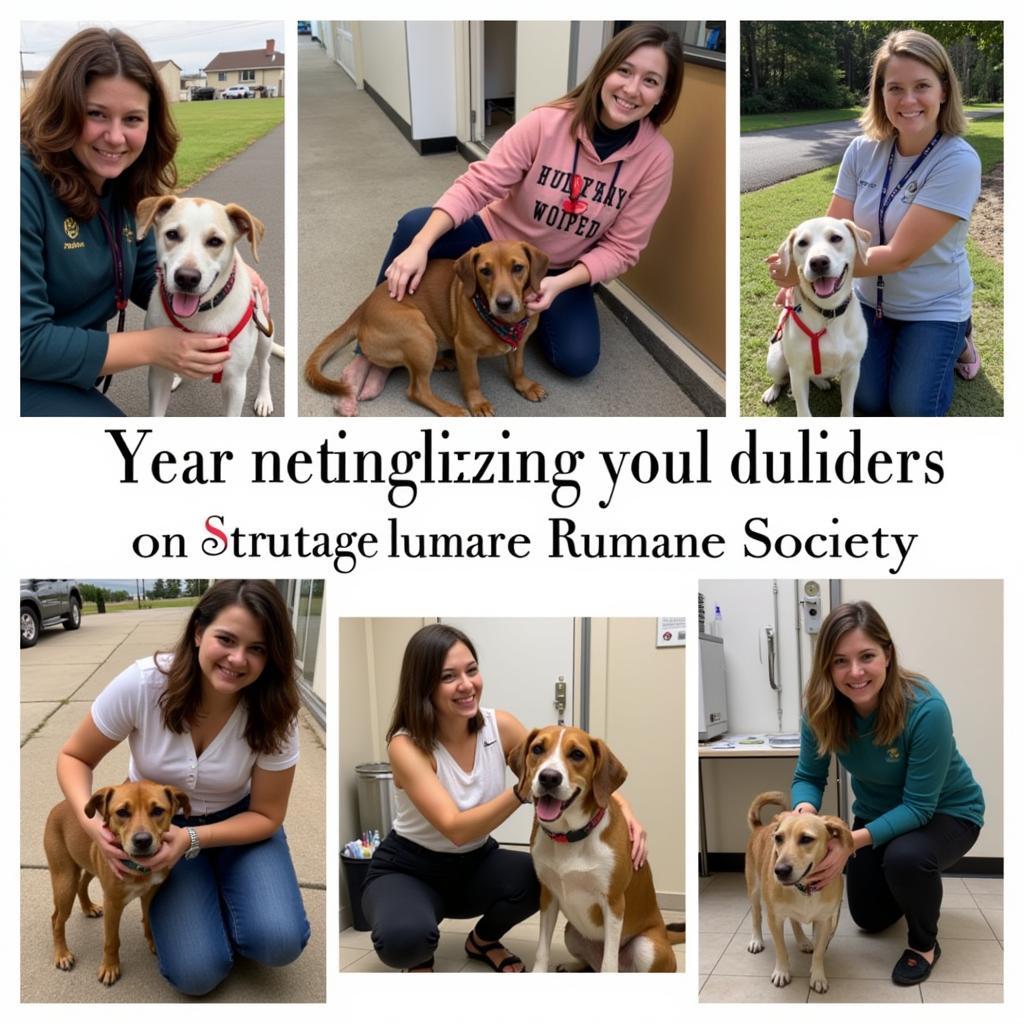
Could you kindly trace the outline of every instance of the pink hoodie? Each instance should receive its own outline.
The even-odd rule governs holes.
[[[576,171],[585,180],[581,198],[587,205],[580,213],[566,213],[562,205],[568,198],[576,143],[569,133],[572,110],[543,106],[530,112],[502,135],[485,160],[473,162],[435,205],[460,225],[478,211],[490,235],[496,240],[525,239],[547,252],[553,268],[567,268],[578,262],[585,265],[594,284],[616,277],[636,263],[671,189],[673,157],[671,146],[647,117],[641,121],[636,139],[600,162],[590,140],[582,134]]]

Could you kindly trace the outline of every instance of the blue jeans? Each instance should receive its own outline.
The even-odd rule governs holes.
[[[538,327],[531,339],[532,343],[537,344],[553,367],[569,377],[582,377],[592,371],[597,364],[600,353],[600,336],[597,310],[592,285],[586,284],[569,289],[558,296],[549,308],[541,315]],[[444,235],[430,248],[429,259],[457,259],[470,249],[492,240],[480,217],[475,215],[464,223]],[[406,248],[428,219],[433,208],[417,208],[406,213],[398,222],[390,246],[382,264],[377,284],[384,280],[384,274],[393,259]],[[551,277],[565,271],[552,271]]]
[[[295,961],[309,940],[310,932],[283,827],[260,843],[203,849],[193,861],[179,860],[153,899],[149,914],[161,973],[176,990],[189,995],[203,995],[217,987],[230,972],[236,953],[266,966],[280,966]],[[248,806],[248,798],[225,811],[202,818],[175,818],[175,824],[205,824],[232,816]]]
[[[874,308],[862,303],[869,336],[855,399],[855,413],[862,416],[944,416],[948,411],[953,397],[954,365],[963,350],[968,322],[930,321],[902,321],[885,317],[876,321]]]

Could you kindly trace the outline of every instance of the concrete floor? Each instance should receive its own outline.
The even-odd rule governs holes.
[[[830,985],[825,995],[809,990],[810,955],[799,952],[787,925],[787,940],[794,978],[786,988],[775,988],[770,980],[774,957],[771,935],[765,925],[766,949],[756,956],[746,951],[750,935],[750,914],[743,875],[731,872],[701,880],[699,910],[700,1002],[810,1003],[978,1003],[1003,1001],[1003,880],[971,877],[945,877],[939,939],[943,955],[928,981],[919,986],[901,987],[892,984],[890,972],[906,946],[906,925],[901,922],[882,933],[866,935],[851,921],[845,902],[825,962]]]
[[[80,630],[44,629],[36,647],[21,651],[21,1001],[52,1003],[188,1002],[303,1003],[325,1001],[326,909],[324,846],[326,755],[324,736],[304,711],[301,718],[301,751],[285,827],[312,935],[299,960],[285,967],[268,969],[247,961],[238,962],[228,980],[202,1000],[179,995],[164,981],[144,939],[138,902],[127,908],[121,923],[122,978],[109,989],[96,980],[102,946],[102,920],[85,918],[76,907],[67,925],[68,944],[79,960],[70,973],[53,968],[50,917],[54,906],[42,842],[45,817],[61,797],[54,771],[58,751],[104,686],[131,662],[173,645],[189,613],[188,607],[83,616]],[[103,760],[96,773],[97,786],[120,781],[127,775],[128,744],[122,744]],[[99,899],[99,883],[92,882],[92,898]]]

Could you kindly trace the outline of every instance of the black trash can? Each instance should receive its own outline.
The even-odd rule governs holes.
[[[353,917],[353,926],[356,931],[370,931],[370,925],[363,913],[361,903],[363,886],[371,863],[371,859],[353,858],[342,852],[340,856],[347,884]]]

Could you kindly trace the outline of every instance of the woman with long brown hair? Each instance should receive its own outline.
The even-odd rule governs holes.
[[[415,292],[429,259],[457,259],[472,248],[491,240],[526,240],[547,253],[552,263],[526,310],[542,314],[534,338],[553,367],[571,377],[583,377],[597,365],[601,344],[593,286],[622,274],[639,260],[672,185],[673,157],[671,146],[659,129],[674,113],[683,82],[683,49],[677,34],[656,24],[639,23],[623,29],[605,46],[585,80],[564,96],[531,111],[508,129],[483,160],[475,162],[432,207],[413,209],[400,219],[376,283],[387,280],[391,296],[401,302],[407,292]],[[355,414],[358,399],[369,400],[381,392],[390,370],[374,366],[359,353],[342,372],[354,395],[338,406],[347,414]]]
[[[394,713],[387,733],[388,753],[397,790],[397,813],[393,828],[374,854],[363,889],[362,908],[371,925],[374,948],[387,966],[414,971],[432,971],[441,918],[480,918],[465,940],[465,954],[497,972],[521,973],[524,964],[499,941],[507,930],[537,911],[539,903],[539,886],[529,852],[503,850],[490,834],[522,805],[519,797],[505,779],[508,754],[527,738],[527,730],[511,713],[480,706],[483,682],[474,644],[461,630],[437,622],[419,629],[409,640],[403,658]],[[646,834],[624,799],[614,792],[631,831],[633,864],[640,868],[646,857]]]
[[[959,861],[975,843],[983,823],[984,796],[955,743],[950,712],[939,691],[927,680],[901,668],[891,635],[880,615],[869,603],[863,601],[837,605],[822,623],[804,696],[800,752],[790,796],[796,813],[818,813],[833,753],[850,775],[854,793],[853,856],[838,843],[830,843],[829,854],[807,881],[812,890],[823,887],[846,868],[848,905],[854,921],[865,931],[878,932],[906,917],[909,945],[891,972],[894,983],[907,986],[925,981],[942,952],[937,937],[942,891],[941,872]]]
[[[299,699],[295,680],[294,641],[287,606],[275,586],[268,580],[223,580],[210,587],[196,605],[174,650],[135,662],[106,687],[58,755],[57,781],[86,831],[119,878],[141,871],[170,870],[151,903],[150,920],[161,973],[178,991],[200,996],[216,987],[229,973],[236,953],[270,967],[289,963],[300,955],[311,934],[282,826],[299,756],[297,722]],[[128,860],[99,817],[85,817],[97,764],[125,739],[131,750],[129,777],[178,786],[191,800],[191,817],[176,817],[160,850],[151,857]]]
[[[95,385],[118,371],[155,363],[189,378],[201,378],[221,369],[228,356],[218,350],[226,339],[166,327],[124,332],[123,314],[129,300],[145,309],[157,277],[154,237],[136,242],[134,209],[143,197],[171,192],[177,181],[174,157],[179,140],[161,82],[150,58],[136,41],[119,31],[97,28],[83,29],[63,45],[40,75],[21,112],[21,413],[26,416],[119,416],[122,412]],[[107,322],[118,313],[119,330],[108,333]]]

